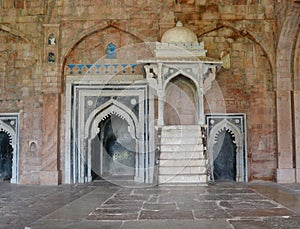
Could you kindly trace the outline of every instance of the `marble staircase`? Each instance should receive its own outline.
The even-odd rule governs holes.
[[[206,160],[203,153],[203,147],[201,131],[201,127],[198,125],[174,125],[172,126],[163,126],[161,132],[161,139],[159,165],[158,178],[158,182],[160,185],[165,184],[207,184],[207,173]]]

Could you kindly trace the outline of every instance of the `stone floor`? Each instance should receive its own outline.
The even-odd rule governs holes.
[[[283,185],[272,183],[217,183],[213,185],[205,186],[165,186],[153,187],[131,186],[126,187],[124,182],[121,186],[102,181],[98,181],[93,183],[81,185],[63,185],[55,187],[14,185],[5,182],[0,184],[0,228],[27,229],[83,228],[120,229],[150,228],[163,229],[170,228],[174,229],[181,228],[220,228],[224,229],[241,228],[300,228],[300,184]]]

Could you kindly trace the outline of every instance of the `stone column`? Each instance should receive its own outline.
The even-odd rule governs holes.
[[[294,91],[294,127],[295,133],[294,131],[295,144],[296,162],[296,182],[299,183],[300,181],[300,91]]]
[[[60,99],[58,94],[44,94],[43,107],[43,123],[42,127],[43,133],[42,144],[43,142],[42,159],[42,169],[40,177],[40,183],[48,185],[56,185],[59,183],[58,164],[59,156],[58,158],[59,146],[59,117]]]
[[[203,71],[205,66],[202,64],[198,64],[198,69],[196,70],[198,75],[198,85],[199,83],[197,90],[197,113],[198,125],[202,125],[205,124],[204,106],[204,96],[203,79]]]
[[[291,183],[295,182],[295,170],[293,167],[293,129],[292,122],[293,124],[292,115],[292,109],[291,104],[292,104],[290,91],[277,91],[276,97],[277,107],[277,134],[278,154],[277,183]]]
[[[164,114],[165,96],[164,87],[163,83],[162,68],[162,63],[158,63],[158,91],[157,89],[158,97],[158,126],[163,126],[164,124]]]
[[[55,185],[59,184],[59,174],[58,170],[59,162],[59,130],[60,103],[61,81],[59,50],[60,24],[44,24],[44,50],[43,61],[44,65],[43,67],[45,75],[44,75],[42,83],[43,97],[43,105],[42,134],[43,132],[42,141],[42,168],[40,174],[40,184],[47,185]]]

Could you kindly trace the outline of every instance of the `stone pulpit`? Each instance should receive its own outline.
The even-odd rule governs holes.
[[[158,183],[207,183],[207,163],[201,130],[205,123],[204,106],[204,95],[209,90],[218,70],[223,65],[221,61],[208,58],[204,46],[204,42],[199,42],[195,33],[185,26],[179,21],[174,28],[168,30],[162,35],[161,42],[157,42],[155,46],[155,57],[145,60],[139,60],[138,63],[143,64],[146,74],[146,78],[153,93],[157,100],[157,121],[156,126],[159,134],[157,146],[159,153],[158,160]]]

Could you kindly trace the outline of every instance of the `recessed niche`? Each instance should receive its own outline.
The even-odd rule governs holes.
[[[109,59],[115,59],[117,58],[117,54],[116,45],[112,43],[110,43],[107,45],[106,52],[106,58]]]
[[[56,39],[54,34],[52,33],[51,33],[48,38],[48,45],[55,45],[56,43]]]
[[[207,130],[208,146],[208,157],[211,174],[210,175],[210,180],[231,180],[235,181],[240,182],[248,181],[247,172],[247,158],[246,135],[246,114],[207,114],[206,117],[206,122],[208,126]]]
[[[1,113],[0,116],[0,180],[4,180],[9,181],[12,183],[18,183],[18,156],[19,148],[18,141],[19,137],[18,136],[18,114],[14,113]]]
[[[53,52],[49,52],[48,55],[48,63],[55,63],[56,59],[56,57],[54,53]]]

